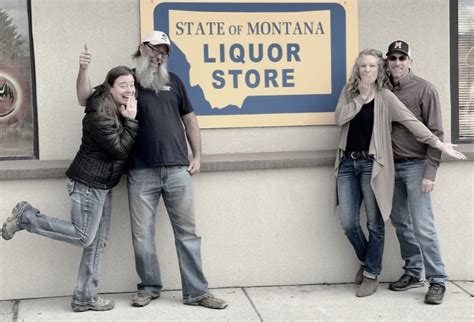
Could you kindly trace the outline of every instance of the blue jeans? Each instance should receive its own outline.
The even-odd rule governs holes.
[[[374,278],[381,273],[383,252],[384,248],[384,222],[374,194],[370,184],[372,171],[373,159],[369,158],[362,158],[355,160],[343,158],[339,166],[337,181],[338,198],[341,212],[341,223],[346,235],[353,247],[361,265],[365,266],[364,275],[370,278]],[[360,209],[363,200],[364,202],[367,218],[368,240],[366,237],[360,225]]]
[[[431,282],[443,284],[447,278],[441,257],[439,244],[435,226],[434,217],[431,204],[431,192],[422,192],[421,188],[425,167],[425,160],[407,160],[405,161],[397,161],[395,164],[396,175],[395,180],[395,187],[391,219],[393,225],[396,230],[397,236],[400,244],[401,256],[405,261],[404,269],[405,273],[414,277],[420,278],[424,266],[426,278]]]
[[[181,278],[183,299],[183,303],[192,303],[208,296],[208,284],[202,270],[201,249],[201,239],[196,230],[191,177],[184,166],[131,169],[128,176],[128,188],[132,235],[135,258],[136,270],[141,281],[137,286],[139,293],[153,293],[159,295],[162,288],[159,263],[156,252],[155,235],[156,210],[162,195],[173,230]]]
[[[98,298],[98,284],[100,265],[102,257],[107,241],[110,226],[111,212],[111,190],[96,189],[79,182],[68,180],[67,189],[71,199],[71,221],[67,221],[42,214],[37,208],[27,208],[22,215],[20,224],[21,228],[36,234],[84,248],[78,272],[76,289],[74,290],[72,302],[78,304],[87,304],[96,302]]]

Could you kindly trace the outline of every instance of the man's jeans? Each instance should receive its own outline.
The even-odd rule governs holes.
[[[133,244],[134,248],[136,269],[141,281],[137,286],[139,293],[153,293],[159,295],[162,288],[159,263],[156,252],[155,235],[156,210],[162,195],[173,230],[181,277],[183,298],[184,303],[194,302],[208,296],[208,284],[202,270],[201,251],[201,238],[196,231],[191,178],[185,166],[172,166],[130,170],[128,177],[128,188]]]
[[[421,277],[424,264],[426,278],[431,282],[443,284],[447,278],[441,257],[439,244],[435,227],[434,218],[431,203],[431,192],[422,192],[421,188],[425,165],[425,160],[404,160],[406,161],[396,161],[395,166],[396,175],[395,180],[395,187],[391,219],[392,223],[396,230],[397,236],[400,244],[401,256],[405,261],[404,269],[406,274],[419,278]]]
[[[346,235],[351,243],[361,264],[365,266],[364,275],[370,278],[374,278],[380,274],[382,267],[382,261],[384,246],[384,222],[381,214],[374,194],[370,184],[373,161],[371,158],[362,158],[355,160],[345,158],[340,162],[337,180],[337,186],[339,203],[341,212],[341,223]],[[369,236],[368,241],[360,225],[360,210],[363,199],[367,218],[367,225]]]
[[[98,284],[100,264],[109,233],[111,214],[111,190],[96,189],[78,182],[68,180],[67,188],[71,199],[71,222],[41,214],[39,210],[32,208],[27,208],[21,216],[21,228],[33,233],[57,240],[62,241],[84,248],[78,272],[76,289],[73,294],[72,302],[78,304],[87,304],[96,302],[98,298]]]

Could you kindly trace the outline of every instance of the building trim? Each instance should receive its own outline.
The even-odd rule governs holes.
[[[276,152],[250,153],[207,155],[202,156],[201,172],[232,171],[258,170],[273,169],[285,169],[334,166],[336,150],[320,150],[318,151],[298,151]],[[72,160],[52,160],[48,161],[30,160],[16,160],[14,161],[4,161],[0,162],[0,180],[20,180],[31,179],[60,178],[65,176],[65,172]],[[474,161],[474,145],[460,145],[458,149],[467,155],[469,161]],[[442,162],[446,162],[457,161],[443,155]]]

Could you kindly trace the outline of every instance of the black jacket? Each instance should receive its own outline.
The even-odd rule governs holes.
[[[138,121],[133,119],[120,117],[120,121],[122,124],[122,129],[118,128],[114,124],[114,120],[98,111],[99,106],[104,102],[105,97],[92,95],[87,102],[85,112],[87,113],[83,119],[83,127],[82,142],[78,151],[72,163],[66,172],[66,176],[74,180],[98,189],[110,189],[119,183],[120,179],[126,168],[128,155],[131,150],[134,143],[138,128]]]

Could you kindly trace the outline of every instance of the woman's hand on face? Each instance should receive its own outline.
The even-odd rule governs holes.
[[[375,80],[374,78],[366,75],[361,75],[361,80],[359,83],[358,87],[360,95],[363,99],[367,101],[370,97],[371,99],[372,94],[374,94]]]
[[[359,92],[361,97],[365,100],[369,97],[372,91],[373,83],[373,81],[367,76],[362,76],[360,81],[359,84]]]
[[[136,117],[137,111],[137,101],[135,97],[136,96],[130,96],[126,106],[122,105],[119,108],[119,110],[122,116],[125,117],[133,119]]]

